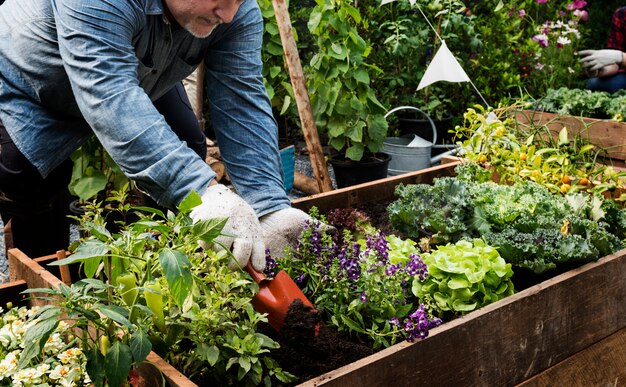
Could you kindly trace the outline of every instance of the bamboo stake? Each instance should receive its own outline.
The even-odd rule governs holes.
[[[293,88],[306,144],[313,170],[320,192],[325,192],[333,190],[331,182],[315,122],[312,112],[303,72],[292,30],[289,14],[284,0],[272,0],[272,2],[279,30],[291,81]]]

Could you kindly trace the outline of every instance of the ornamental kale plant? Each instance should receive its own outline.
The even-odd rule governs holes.
[[[482,238],[490,245],[498,248],[501,256],[515,267],[527,269],[535,273],[541,273],[559,268],[565,268],[592,261],[623,248],[623,227],[624,211],[599,196],[577,193],[571,193],[564,196],[552,194],[546,187],[530,181],[523,181],[513,185],[501,185],[491,182],[476,182],[450,177],[443,177],[434,181],[433,185],[420,184],[396,187],[397,200],[388,206],[391,222],[397,229],[426,238],[433,245],[473,238]]]
[[[320,228],[320,222],[316,220],[305,225],[295,248],[287,250],[286,256],[278,261],[278,267],[287,271],[301,286],[308,297],[327,317],[327,323],[337,327],[339,332],[370,343],[376,349],[390,346],[403,339],[413,340],[426,338],[430,328],[441,324],[441,320],[431,316],[431,312],[409,291],[414,278],[426,279],[429,271],[422,261],[414,242],[376,232],[368,234],[363,239],[355,240],[350,230],[344,230],[340,238],[334,240],[329,230]]]
[[[548,89],[545,96],[535,102],[534,109],[560,114],[588,117],[605,119],[607,118],[617,121],[624,121],[626,109],[626,90],[619,90],[613,93],[572,88],[561,87],[557,88]]]
[[[413,293],[441,317],[446,312],[451,312],[455,314],[463,314],[477,309],[483,306],[513,294],[514,288],[511,279],[513,272],[510,264],[505,262],[498,253],[497,249],[488,245],[481,238],[473,241],[462,240],[456,243],[440,246],[434,251],[423,255],[424,262],[429,270],[429,275],[425,280],[414,278],[412,286]]]

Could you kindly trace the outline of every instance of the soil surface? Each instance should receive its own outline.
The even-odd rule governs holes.
[[[370,346],[352,341],[343,337],[333,328],[325,325],[321,313],[303,304],[300,300],[296,300],[290,306],[282,328],[280,334],[274,333],[270,335],[281,344],[280,349],[272,351],[272,356],[281,366],[285,370],[299,377],[298,381],[292,385],[298,384],[336,369],[372,354],[373,350]]]

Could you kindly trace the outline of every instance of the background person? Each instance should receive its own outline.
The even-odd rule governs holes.
[[[625,69],[626,61],[626,6],[617,9],[614,13],[612,18],[609,36],[607,44],[607,49],[595,50],[585,50],[578,52],[581,57],[580,61],[585,69],[594,76],[587,81],[587,88],[594,91],[604,91],[612,93],[621,89],[626,89],[626,73]]]

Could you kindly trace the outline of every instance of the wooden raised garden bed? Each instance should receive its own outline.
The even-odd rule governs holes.
[[[55,287],[64,282],[71,283],[70,272],[67,267],[53,266],[41,266],[59,259],[59,255],[63,256],[64,252],[32,259],[16,248],[8,249],[7,256],[11,281],[7,284],[0,285],[0,301],[4,306],[7,301],[15,303],[24,303],[24,297],[19,293],[28,288],[46,288]],[[164,377],[170,387],[198,387],[190,380],[155,353],[151,352],[147,357],[146,361],[155,367],[144,366],[139,368],[145,380],[160,381]],[[34,299],[29,302],[31,306],[41,306],[45,304],[45,300]],[[65,280],[62,281],[52,273],[57,273]]]
[[[504,299],[433,329],[425,340],[413,343],[402,342],[355,362],[304,382],[300,386],[377,386],[456,385],[518,385],[531,386],[574,385],[615,385],[626,377],[626,253],[626,249],[547,280]],[[305,210],[315,206],[324,212],[334,208],[362,206],[390,201],[394,196],[394,189],[400,183],[431,183],[437,177],[454,175],[454,167],[460,162],[451,157],[445,164],[415,172],[294,200],[292,206]],[[58,257],[54,255],[31,259],[16,249],[11,249],[8,255],[12,279],[21,278],[20,288],[53,286],[61,281],[41,266]],[[196,386],[156,355],[151,354],[150,361],[158,365],[171,386]]]
[[[537,126],[542,125],[547,125],[551,132],[557,135],[563,127],[567,127],[571,136],[579,134],[584,138],[588,138],[591,143],[607,150],[610,154],[610,158],[617,160],[626,160],[626,122],[618,122],[610,120],[588,118],[557,114],[531,110],[522,110],[515,113],[515,118],[521,125],[532,124]]]
[[[617,253],[557,276],[433,329],[425,340],[413,343],[403,342],[343,367],[305,382],[300,386],[388,386],[490,385],[613,385],[626,378],[626,257],[626,249]],[[453,174],[453,169],[458,161],[424,170],[295,200],[292,206],[305,210],[315,206],[322,212],[339,207],[359,206],[389,201],[393,196],[393,188],[400,183],[430,183],[436,177]]]

